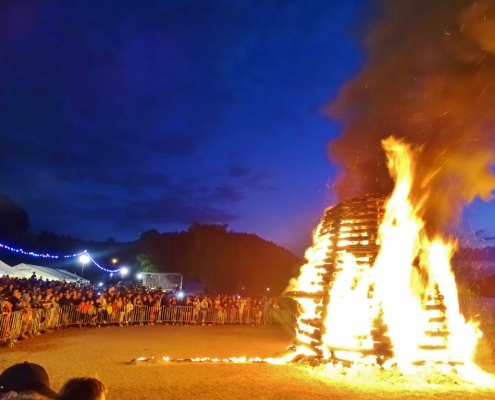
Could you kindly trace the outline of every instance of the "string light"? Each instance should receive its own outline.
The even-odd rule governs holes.
[[[90,257],[90,261],[91,261],[99,268],[104,271],[112,274],[120,271],[118,270],[120,269],[113,270],[107,269],[99,265],[94,259]],[[89,254],[88,255],[89,257]]]
[[[99,265],[89,254],[86,250],[82,251],[78,253],[63,255],[57,255],[45,253],[38,253],[31,251],[27,251],[21,248],[16,248],[0,243],[0,248],[8,250],[16,253],[30,256],[40,258],[58,259],[62,258],[66,259],[70,258],[79,257],[83,255],[87,255],[92,263],[100,269],[106,272],[110,273],[114,273],[119,272],[119,269],[113,270],[107,269]]]
[[[60,256],[58,255],[54,255],[46,253],[38,253],[30,251],[24,251],[26,250],[20,248],[16,248],[0,243],[0,248],[3,248],[10,251],[22,254],[40,258],[49,258],[53,259],[64,258],[71,258],[79,256],[85,253],[87,251],[83,251],[79,253],[72,254]]]

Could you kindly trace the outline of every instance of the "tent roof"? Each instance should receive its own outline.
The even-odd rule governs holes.
[[[83,282],[87,282],[89,283],[90,281],[75,274],[65,270],[59,269],[55,270],[59,273],[64,274],[62,275],[67,276],[67,280],[78,280]]]
[[[8,275],[10,276],[23,278],[27,277],[27,274],[12,267],[0,260],[0,276],[3,275]]]
[[[58,280],[75,281],[78,279],[73,277],[69,277],[69,276],[59,272],[59,270],[35,265],[21,263],[13,267],[14,268],[20,271],[26,272],[31,275],[34,271],[38,277],[47,278],[51,280]]]

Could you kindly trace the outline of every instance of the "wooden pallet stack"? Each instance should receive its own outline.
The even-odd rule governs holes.
[[[286,292],[286,296],[296,299],[299,304],[313,302],[318,314],[317,318],[301,320],[297,327],[299,335],[299,345],[305,345],[314,350],[317,355],[324,356],[322,349],[322,336],[325,332],[323,322],[326,317],[326,312],[335,278],[342,269],[343,265],[340,260],[343,253],[350,253],[356,257],[357,264],[367,268],[373,266],[380,247],[378,240],[378,231],[384,212],[385,197],[378,195],[368,195],[359,197],[350,198],[326,210],[315,244],[326,246],[326,251],[321,253],[321,258],[315,266],[318,270],[317,276],[319,281],[315,282],[322,289],[315,293],[307,293],[300,291]],[[390,353],[390,341],[386,337],[386,328],[377,321],[377,325],[372,331],[373,338],[376,343],[376,356]]]

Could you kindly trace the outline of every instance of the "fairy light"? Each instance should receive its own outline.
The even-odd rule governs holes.
[[[119,272],[119,269],[112,270],[103,267],[98,264],[89,254],[86,250],[76,253],[64,255],[58,255],[46,253],[39,253],[25,250],[21,248],[17,248],[0,243],[0,249],[4,249],[16,253],[38,258],[60,259],[62,258],[66,259],[84,256],[87,256],[92,263],[100,269],[106,272],[110,273],[114,273]]]
[[[45,253],[38,253],[31,251],[27,251],[21,248],[16,248],[0,243],[0,248],[1,248],[17,253],[39,258],[49,258],[53,259],[66,258],[72,258],[80,256],[86,253],[86,251],[84,251],[77,253],[59,256],[60,255],[56,255]]]
[[[115,273],[119,272],[119,269],[112,270],[108,269],[105,268],[101,266],[91,257],[90,256],[90,261],[96,266],[100,269],[104,271],[112,274]],[[89,257],[89,254],[88,255]]]

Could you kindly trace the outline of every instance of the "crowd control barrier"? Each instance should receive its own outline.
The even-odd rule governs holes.
[[[13,312],[11,313],[7,313],[0,315],[0,341],[3,343],[7,343],[12,348],[14,344],[21,335],[22,326],[23,314],[22,312]]]
[[[175,324],[180,325],[256,325],[273,324],[295,326],[295,314],[289,310],[271,309],[264,316],[262,311],[253,309],[233,309],[197,308],[190,306],[162,307],[155,307],[135,305],[120,308],[104,307],[96,309],[92,307],[87,308],[71,305],[60,307],[34,309],[27,311],[19,311],[0,314],[0,343],[6,344],[11,347],[21,338],[39,335],[43,332],[49,332],[54,330],[72,326],[85,327],[100,327],[104,325],[118,325],[122,326],[135,325]]]
[[[233,311],[226,309],[202,308],[196,309],[191,306],[161,307],[155,307],[135,305],[131,307],[113,308],[109,307],[96,309],[92,308],[86,309],[75,306],[63,306],[59,312],[57,326],[69,326],[73,325],[96,326],[106,324],[126,325],[133,324],[157,324],[161,323],[176,324],[206,324],[210,325],[245,324],[249,325],[264,324],[284,324],[291,325],[294,321],[294,316],[289,310],[271,309],[264,317],[262,312],[251,309],[241,311],[237,309]]]

